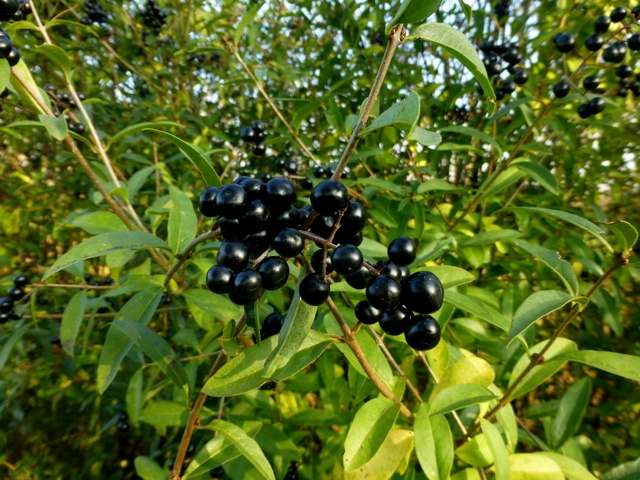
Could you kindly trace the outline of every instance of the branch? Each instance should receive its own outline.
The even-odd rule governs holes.
[[[164,281],[164,286],[167,287],[170,282],[172,277],[176,272],[186,261],[190,256],[191,253],[197,245],[211,238],[214,238],[220,235],[220,228],[215,230],[210,230],[194,239],[185,247],[183,251],[176,256],[176,260],[172,266],[167,271]]]

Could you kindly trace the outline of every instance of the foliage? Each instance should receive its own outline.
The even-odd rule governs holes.
[[[638,292],[640,266],[633,254],[640,217],[638,209],[638,107],[634,95],[621,96],[614,66],[582,48],[597,16],[610,11],[607,4],[538,1],[486,4],[407,0],[400,2],[217,2],[66,1],[33,3],[35,15],[3,26],[24,60],[12,68],[0,57],[0,86],[9,85],[0,99],[0,177],[0,291],[7,290],[18,272],[30,277],[26,296],[14,309],[22,318],[0,325],[0,404],[3,478],[167,478],[175,465],[184,465],[185,478],[440,478],[615,479],[640,475]],[[413,351],[403,339],[356,322],[352,307],[365,296],[336,277],[330,300],[316,309],[300,299],[298,285],[308,262],[290,258],[291,277],[283,289],[265,293],[254,308],[244,308],[206,289],[205,276],[220,246],[219,232],[195,208],[201,191],[243,175],[278,174],[275,158],[296,160],[298,183],[318,165],[349,169],[344,185],[368,209],[362,253],[373,262],[386,258],[389,241],[405,234],[416,241],[419,256],[410,269],[434,272],[445,286],[444,307],[435,315],[443,330],[440,345],[424,353]],[[478,50],[488,40],[516,44],[530,80],[511,95],[504,95],[509,75],[489,76]],[[576,108],[596,95],[582,90],[581,79],[599,71],[607,86],[604,112],[582,119]],[[240,128],[258,119],[267,124],[267,156],[257,156],[239,137]],[[272,311],[286,315],[281,334],[259,341],[259,324]],[[638,32],[637,17],[629,16],[606,32],[607,40]],[[551,39],[557,30],[574,34],[577,49],[562,56]],[[550,88],[566,76],[573,86],[567,98],[555,98]],[[298,205],[309,205],[309,191],[298,193]],[[626,61],[634,67],[640,54],[629,50]]]

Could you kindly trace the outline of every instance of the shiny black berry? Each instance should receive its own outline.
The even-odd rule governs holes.
[[[423,271],[415,273],[411,275],[402,282],[402,302],[406,307],[412,311],[425,314],[430,314],[440,309],[442,305],[444,296],[444,288],[437,276],[430,272]]]
[[[609,16],[605,15],[600,15],[596,20],[594,25],[594,29],[596,33],[603,33],[607,32],[611,23],[611,19]]]
[[[212,186],[204,190],[200,196],[198,205],[200,211],[204,216],[209,217],[215,217],[219,215],[219,211],[216,202],[216,196],[220,188]]]
[[[583,86],[585,90],[590,91],[594,90],[599,86],[600,82],[600,77],[599,77],[595,75],[591,75],[584,78],[583,82]]]
[[[250,269],[245,269],[236,274],[233,281],[233,288],[232,292],[236,297],[240,297],[244,302],[238,304],[245,305],[255,302],[258,298],[262,289],[262,280],[259,273]]]
[[[421,351],[433,349],[438,345],[441,337],[441,333],[439,324],[431,315],[420,315],[414,317],[411,325],[405,332],[405,339],[408,345],[413,349]]]
[[[526,84],[529,78],[529,76],[528,71],[520,69],[522,70],[517,70],[514,75],[514,79],[515,83],[519,85],[523,85]]]
[[[379,325],[384,332],[390,335],[399,335],[405,332],[410,327],[411,323],[412,315],[410,311],[401,307],[399,307],[392,310],[383,312],[379,321]]]
[[[313,176],[316,178],[322,178],[325,174],[325,168],[321,166],[315,166],[313,170]]]
[[[588,105],[589,109],[592,114],[596,114],[600,113],[604,110],[605,106],[605,100],[601,97],[595,97],[591,99],[590,99],[588,103]]]
[[[262,324],[262,327],[260,331],[260,337],[262,341],[270,337],[279,333],[283,326],[285,317],[277,313],[272,313],[266,317]]]
[[[244,188],[247,193],[248,201],[253,201],[259,199],[261,195],[262,189],[264,188],[264,184],[261,180],[254,178],[246,177],[242,177],[239,182],[237,178],[234,182],[240,185]]]
[[[288,228],[281,231],[276,237],[273,243],[274,250],[280,255],[284,257],[293,257],[301,253],[304,248],[304,239],[298,230],[292,228]]]
[[[353,233],[362,231],[367,222],[366,212],[362,204],[356,201],[350,202],[341,219],[341,225],[339,231],[343,234]]]
[[[324,253],[322,249],[320,249],[313,254],[311,258],[311,266],[315,272],[322,273],[323,263],[323,257],[325,265],[325,273],[328,274],[332,273],[334,270],[332,263],[331,253],[327,253],[326,259],[324,256]]]
[[[12,311],[14,306],[14,302],[12,298],[8,297],[1,297],[0,300],[0,312],[4,313],[8,313]]]
[[[571,51],[575,46],[575,37],[568,33],[562,33],[554,38],[554,43],[556,47],[559,51],[563,53],[567,53]]]
[[[619,63],[623,61],[626,55],[626,47],[624,43],[620,42],[614,42],[614,43],[606,47],[603,52],[602,57],[604,61],[611,63]]]
[[[219,294],[224,294],[228,293],[232,290],[233,286],[234,272],[228,267],[221,265],[212,266],[207,272],[206,277],[206,284],[210,291]]]
[[[628,37],[627,41],[629,48],[633,51],[639,51],[640,49],[640,33],[636,33]]]
[[[17,48],[13,47],[10,53],[6,57],[7,60],[10,67],[12,67],[18,64],[20,60],[21,57],[19,52]]]
[[[517,47],[509,47],[505,52],[503,56],[503,60],[511,65],[520,63],[523,59],[522,54],[518,51]]]
[[[377,263],[378,268],[380,268],[380,273],[389,276],[393,278],[399,282],[403,279],[403,272],[400,266],[390,261],[381,261]]]
[[[618,6],[611,11],[610,16],[611,21],[615,23],[620,22],[622,22],[626,16],[628,12],[627,8],[623,6]]]
[[[252,124],[253,129],[258,132],[263,133],[264,133],[266,127],[265,123],[259,120],[255,120]]]
[[[616,69],[616,76],[622,79],[630,77],[633,75],[633,68],[631,65],[625,64],[621,64],[623,65],[619,65]]]
[[[326,280],[323,280],[320,273],[313,273],[308,275],[301,281],[299,289],[300,295],[303,301],[313,306],[320,306],[328,298],[330,291],[330,287]]]
[[[304,190],[311,190],[313,187],[313,183],[311,179],[312,178],[306,177],[300,181],[300,188]]]
[[[27,276],[23,274],[19,274],[13,277],[13,284],[18,287],[22,288],[28,285],[29,281]]]
[[[221,230],[222,236],[227,240],[235,240],[239,239],[244,236],[247,232],[239,218],[230,218],[225,216],[221,216],[219,220],[218,224]]]
[[[374,275],[371,271],[364,266],[362,266],[359,271],[345,278],[346,283],[350,286],[357,289],[364,289],[371,280],[373,279]]]
[[[241,128],[240,132],[240,136],[243,141],[248,142],[254,142],[255,131],[252,127],[248,127],[246,126]]]
[[[343,184],[333,179],[328,179],[318,184],[313,190],[310,197],[311,203],[314,209],[321,215],[332,215],[347,206],[349,197],[347,189]]]
[[[262,193],[262,200],[274,210],[282,210],[289,209],[296,199],[296,191],[295,184],[287,178],[279,177],[271,179],[266,183]]]
[[[415,244],[409,237],[401,236],[392,241],[387,248],[388,258],[397,265],[402,266],[411,264],[416,258],[417,252]]]
[[[563,80],[556,83],[553,88],[553,92],[556,98],[563,98],[567,96],[570,90],[570,85],[567,81]]]
[[[264,156],[266,153],[266,145],[263,143],[256,143],[251,150],[254,155],[259,156]]]
[[[386,311],[394,309],[399,305],[402,291],[399,282],[389,276],[383,275],[378,275],[370,281],[366,288],[366,296],[371,305],[380,310]]]
[[[240,218],[246,211],[248,197],[247,193],[243,187],[237,184],[228,184],[220,188],[216,195],[216,205],[221,215],[230,218]]]
[[[254,200],[249,204],[245,213],[241,219],[244,227],[249,231],[254,231],[261,230],[271,218],[271,209],[260,200]]]
[[[299,163],[294,160],[287,160],[284,165],[284,169],[290,174],[296,174],[298,170],[298,164]]]
[[[7,291],[7,296],[14,300],[14,301],[18,301],[22,299],[24,297],[25,293],[23,289],[14,285],[10,287]]]
[[[377,323],[380,319],[383,312],[375,308],[366,300],[361,300],[355,307],[355,316],[361,323],[371,325]]]
[[[331,256],[331,263],[336,272],[343,276],[349,276],[359,271],[363,264],[364,259],[362,253],[356,246],[350,245],[342,245],[335,249]]]
[[[2,36],[0,36],[0,58],[6,58],[10,53],[13,47],[13,46],[9,38]]]
[[[301,218],[300,213],[298,209],[292,206],[289,209],[280,211],[272,214],[271,220],[271,224],[274,229],[280,229],[288,227],[299,227]]]
[[[586,38],[585,44],[586,48],[591,51],[596,51],[600,49],[604,44],[604,39],[602,35],[598,34],[593,34]]]
[[[249,248],[246,243],[237,241],[226,241],[221,244],[217,254],[216,259],[218,265],[223,265],[230,268],[233,272],[238,272],[247,266],[249,258]]]
[[[579,106],[577,111],[579,116],[583,119],[584,119],[588,118],[591,114],[592,113],[588,103],[584,103],[586,104],[582,104]]]
[[[279,257],[271,256],[261,261],[257,270],[262,279],[262,287],[266,290],[277,290],[283,287],[287,282],[289,275],[289,267],[286,261]]]

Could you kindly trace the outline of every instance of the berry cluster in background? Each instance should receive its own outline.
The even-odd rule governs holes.
[[[24,20],[31,12],[31,6],[27,0],[20,1],[18,0],[0,0],[0,21],[4,22],[19,21]]]
[[[479,47],[483,54],[483,62],[488,74],[493,80],[496,100],[500,101],[514,93],[517,88],[527,83],[529,76],[528,71],[521,66],[525,56],[519,51],[518,43],[499,43],[492,40],[488,40],[481,43]],[[505,81],[500,77],[504,69],[510,74]]]
[[[0,28],[0,59],[6,59],[11,67],[17,65],[20,60],[20,54],[18,50],[12,43],[9,34],[4,30]]]
[[[86,16],[82,18],[82,22],[87,25],[95,24],[107,24],[109,21],[109,16],[108,12],[102,5],[98,0],[86,0],[84,4],[84,11]]]
[[[51,84],[46,84],[44,87],[45,92],[47,93],[52,102],[54,114],[58,117],[65,109],[77,109],[77,103],[70,93],[66,92],[59,92],[55,86]],[[85,125],[77,120],[77,116],[73,113],[73,117],[69,114],[65,114],[65,118],[68,123],[69,130],[75,133],[80,134],[84,133],[85,129]],[[81,102],[87,98],[84,93],[78,91],[77,95]]]
[[[153,0],[147,0],[141,15],[144,25],[152,31],[157,37],[167,21],[168,14]]]
[[[13,279],[13,286],[8,289],[5,297],[0,297],[0,324],[6,323],[10,320],[19,320],[20,316],[15,313],[14,309],[15,303],[21,301],[25,295],[24,287],[28,285],[28,279],[26,275],[22,274],[18,274]]]
[[[248,144],[250,149],[253,154],[260,157],[265,155],[266,151],[266,145],[264,144],[265,136],[265,124],[259,120],[255,120],[252,124],[252,126],[243,126],[240,131],[240,137],[244,142]]]

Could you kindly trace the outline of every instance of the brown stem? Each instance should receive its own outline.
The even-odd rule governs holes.
[[[176,272],[186,261],[189,258],[191,253],[197,245],[209,239],[218,237],[220,234],[220,228],[215,230],[210,230],[192,240],[184,249],[180,254],[176,255],[176,260],[172,266],[167,271],[164,281],[165,288],[169,285],[171,279]]]

